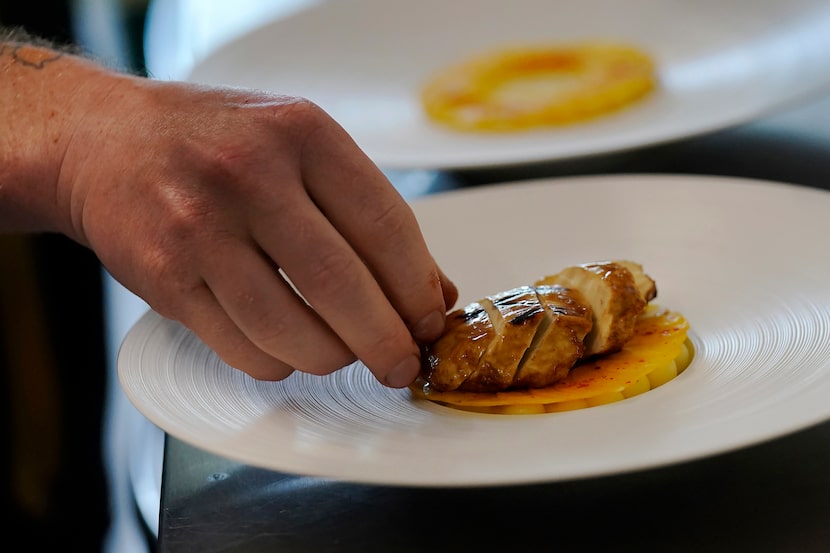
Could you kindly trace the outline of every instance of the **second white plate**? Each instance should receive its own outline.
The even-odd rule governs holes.
[[[345,127],[367,153],[384,169],[456,169],[489,167],[557,160],[627,149],[700,134],[747,121],[830,86],[830,5],[822,0],[757,0],[676,2],[651,0],[559,2],[544,0],[420,0],[332,0],[270,23],[220,48],[197,65],[188,78],[195,82],[247,86],[302,96],[317,102]],[[593,121],[550,130],[494,135],[472,134],[447,130],[430,122],[422,111],[417,93],[433,71],[482,51],[506,44],[566,42],[585,39],[620,40],[640,45],[656,58],[661,78],[660,92],[627,110]]]

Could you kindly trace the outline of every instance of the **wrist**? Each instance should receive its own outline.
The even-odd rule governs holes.
[[[61,232],[77,239],[73,210],[76,194],[70,185],[76,181],[64,172],[67,150],[75,134],[86,124],[101,94],[105,94],[113,72],[87,59],[56,49],[29,43],[0,42],[0,120],[4,121],[4,132],[0,137],[0,231],[50,231]]]

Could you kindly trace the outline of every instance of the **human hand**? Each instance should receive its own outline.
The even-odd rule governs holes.
[[[431,257],[412,211],[382,173],[359,149],[345,131],[316,105],[304,100],[239,89],[212,88],[123,77],[112,83],[105,80],[88,90],[90,97],[104,97],[78,122],[65,152],[58,183],[59,197],[68,198],[73,238],[93,249],[113,276],[158,312],[189,327],[227,363],[261,380],[281,380],[296,370],[323,376],[360,358],[381,383],[402,388],[414,380],[420,367],[418,342],[432,341],[442,332],[445,313],[457,300],[457,291]]]

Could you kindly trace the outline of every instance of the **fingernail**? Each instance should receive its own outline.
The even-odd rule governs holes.
[[[407,386],[415,380],[420,372],[420,361],[416,356],[411,356],[406,358],[396,366],[386,375],[385,380],[386,385],[393,388],[402,388]]]
[[[413,328],[413,335],[417,342],[429,342],[435,340],[442,332],[444,328],[444,314],[438,311],[434,311],[419,321]]]

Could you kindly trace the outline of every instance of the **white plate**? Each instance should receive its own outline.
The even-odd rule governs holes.
[[[364,150],[384,169],[477,168],[550,161],[622,150],[700,134],[745,122],[829,87],[830,78],[830,4],[823,0],[735,0],[726,5],[720,0],[688,2],[641,0],[587,0],[579,2],[540,0],[405,0],[334,0],[268,24],[220,48],[193,68],[189,81],[247,86],[308,97],[322,106],[349,131]],[[418,98],[419,87],[437,69],[475,53],[505,44],[569,41],[587,38],[616,39],[636,43],[653,54],[660,69],[660,91],[641,103],[614,115],[559,129],[500,135],[479,135],[445,130],[425,119]]]
[[[170,434],[206,450],[242,462],[276,470],[359,482],[414,486],[464,486],[551,481],[625,472],[704,457],[775,438],[830,418],[830,193],[787,185],[715,177],[632,175],[525,182],[447,193],[413,203],[434,255],[461,288],[460,304],[520,284],[575,263],[618,257],[640,261],[659,284],[657,303],[680,311],[689,319],[697,356],[683,374],[658,389],[617,403],[560,414],[506,416],[465,413],[411,398],[408,391],[383,388],[358,363],[325,378],[296,374],[280,383],[258,382],[220,362],[215,355],[188,331],[150,311],[129,331],[118,357],[119,376],[129,398],[146,417]]]

